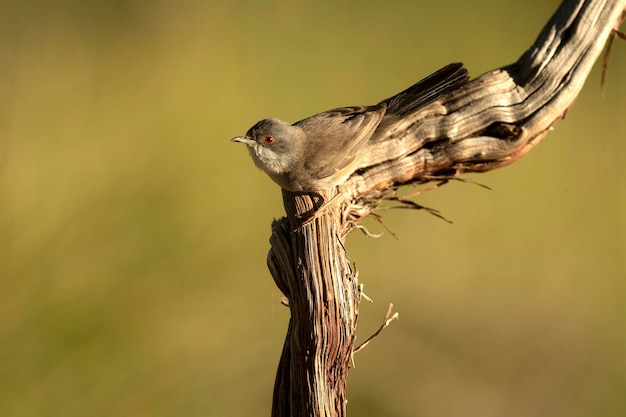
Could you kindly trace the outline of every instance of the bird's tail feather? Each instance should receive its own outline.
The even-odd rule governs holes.
[[[444,67],[413,85],[405,90],[387,99],[382,101],[387,104],[387,110],[384,118],[393,119],[398,119],[403,118],[430,103],[441,98],[465,84],[469,78],[468,71],[464,68],[462,63],[453,63]]]

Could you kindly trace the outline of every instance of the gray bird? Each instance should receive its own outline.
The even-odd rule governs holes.
[[[273,118],[261,120],[248,130],[245,136],[234,137],[232,141],[246,144],[255,165],[269,175],[273,181],[286,190],[297,192],[314,192],[331,188],[342,183],[359,167],[360,157],[368,148],[368,144],[374,143],[380,138],[397,122],[464,85],[468,79],[468,73],[461,63],[453,63],[443,68],[405,90],[372,106],[355,106],[339,108],[322,112],[292,124]]]

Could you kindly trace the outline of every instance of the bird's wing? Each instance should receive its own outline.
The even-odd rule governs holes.
[[[374,134],[378,137],[399,120],[418,111],[424,106],[441,98],[465,84],[468,79],[468,73],[461,63],[454,63],[443,68],[403,91],[373,106],[356,106],[339,108],[323,112],[302,120],[293,125],[303,129],[307,136],[303,169],[318,179],[332,177],[355,168],[355,158],[369,140],[375,141]],[[318,156],[322,153],[323,157]]]
[[[304,151],[309,155],[316,153],[318,157],[308,158],[304,168],[316,173],[318,178],[329,177],[351,165],[359,151],[363,148],[384,116],[386,108],[386,102],[373,106],[353,106],[334,109],[323,112],[300,121],[294,124],[303,129],[307,135],[307,145]],[[323,153],[324,158],[319,158],[319,153]]]

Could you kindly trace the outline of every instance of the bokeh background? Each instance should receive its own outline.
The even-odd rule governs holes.
[[[449,62],[463,61],[474,76],[516,60],[533,41],[559,2],[555,0],[440,2],[178,0],[50,1],[0,2],[0,415],[10,417],[81,416],[269,416],[274,376],[289,318],[265,265],[271,221],[283,215],[279,189],[254,167],[243,147],[228,142],[261,118],[272,116],[293,122],[327,108],[376,102],[399,91]],[[626,416],[626,43],[615,43],[603,97],[598,64],[573,108],[541,145],[511,167],[471,177],[494,190],[457,182],[421,196],[419,202],[439,210],[455,223],[448,224],[425,213],[399,210],[384,213],[385,224],[399,236],[397,241],[375,221],[365,221],[372,232],[386,232],[379,240],[354,233],[346,242],[373,304],[362,303],[359,331],[361,341],[376,329],[392,301],[401,317],[358,356],[348,384],[350,416],[530,416]]]

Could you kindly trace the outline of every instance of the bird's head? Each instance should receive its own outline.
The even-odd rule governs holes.
[[[271,118],[262,120],[249,129],[245,136],[239,136],[232,139],[232,141],[246,144],[249,152],[256,165],[265,172],[272,177],[290,172],[302,157],[303,150],[305,143],[305,135],[301,128],[291,125],[286,122],[276,119]]]

